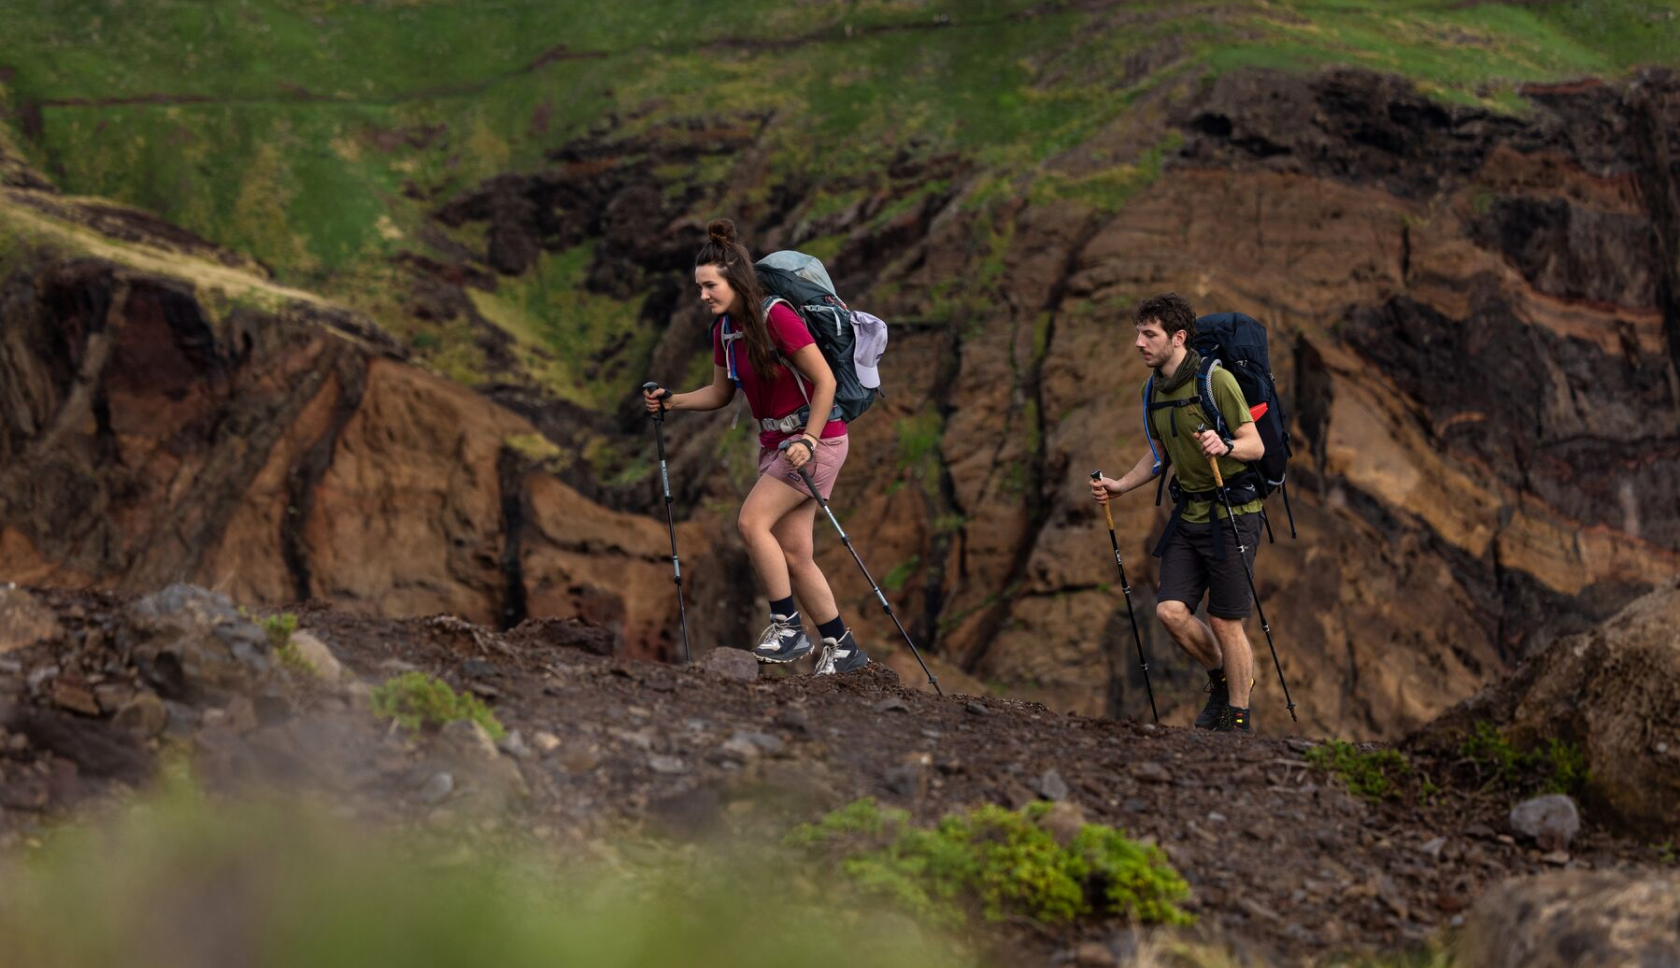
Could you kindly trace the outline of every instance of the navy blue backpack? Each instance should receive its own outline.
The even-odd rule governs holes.
[[[1286,470],[1291,451],[1288,424],[1271,370],[1266,330],[1262,323],[1243,313],[1229,312],[1198,317],[1193,348],[1201,355],[1201,364],[1195,377],[1196,397],[1203,411],[1215,421],[1214,429],[1222,438],[1232,434],[1211,393],[1211,374],[1214,367],[1223,367],[1235,377],[1266,450],[1258,461],[1247,462],[1245,471],[1226,480],[1227,489],[1233,493],[1233,503],[1247,503],[1250,488],[1255,498],[1264,499],[1275,491],[1281,491],[1292,537],[1297,537],[1286,489]],[[1157,449],[1147,427],[1151,410],[1175,405],[1153,402],[1153,375],[1143,390],[1145,431],[1158,471],[1164,484],[1168,461],[1166,453]],[[1270,520],[1265,521],[1270,536]],[[1158,485],[1157,505],[1161,500]]]

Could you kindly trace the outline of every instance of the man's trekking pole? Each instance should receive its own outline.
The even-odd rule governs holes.
[[[871,585],[874,593],[886,613],[892,620],[938,695],[943,696],[942,690],[911,638],[899,620],[878,584],[873,578],[859,556],[846,533],[829,506],[816,487],[805,466],[801,465],[797,470],[811,494],[825,513],[844,544]],[[791,438],[782,442],[779,449],[785,452],[790,444],[800,438]]]
[[[1298,722],[1295,712],[1295,705],[1290,697],[1272,637],[1255,584],[1253,574],[1246,557],[1246,547],[1237,527],[1233,510],[1216,458],[1209,456],[1208,461],[1212,470],[1217,488],[1227,512],[1227,518],[1238,546],[1239,555],[1269,647],[1292,721]],[[1198,435],[1206,430],[1205,424],[1198,424]]]
[[[1135,619],[1129,585],[1124,568],[1121,554],[1118,544],[1111,509],[1107,500],[1102,505],[1107,524],[1114,556],[1119,572],[1140,665],[1154,720],[1158,724],[1159,718],[1148,673],[1149,666],[1141,642],[1141,637]],[[1091,477],[1093,481],[1101,480],[1101,471],[1092,471]]]
[[[668,477],[667,463],[663,441],[662,427],[665,411],[665,402],[672,394],[667,390],[658,395],[659,411],[650,415],[654,424],[661,482],[670,538],[675,583],[677,590],[683,645],[683,654],[685,663],[692,661],[686,622],[686,612],[672,510],[672,495]],[[642,386],[645,393],[660,389],[657,384],[649,381]]]

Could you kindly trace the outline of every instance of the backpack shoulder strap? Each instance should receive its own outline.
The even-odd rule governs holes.
[[[718,324],[719,336],[724,350],[726,370],[729,378],[738,388],[742,387],[736,360],[736,344],[743,338],[744,333],[731,327],[731,318],[726,314],[719,318]]]
[[[1150,422],[1150,405],[1152,401],[1153,391],[1154,375],[1151,375],[1146,381],[1142,391],[1142,411],[1145,433],[1145,440],[1151,452],[1154,474],[1161,474],[1163,470],[1162,452],[1156,448]]]
[[[806,387],[805,378],[786,356],[776,347],[772,338],[772,347],[779,362],[792,376],[808,406],[810,402],[810,394]],[[788,306],[804,323],[804,317],[791,302],[781,296],[770,295],[765,297],[762,303],[762,312],[766,322],[767,332],[769,315],[772,308],[779,303]]]
[[[1215,358],[1205,358],[1198,370],[1196,377],[1197,396],[1204,412],[1213,420],[1215,431],[1222,437],[1230,437],[1229,428],[1214,398],[1211,387],[1213,370],[1220,368],[1220,361]]]

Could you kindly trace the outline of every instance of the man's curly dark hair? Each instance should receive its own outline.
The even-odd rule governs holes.
[[[1134,310],[1134,324],[1141,325],[1150,320],[1158,320],[1169,338],[1176,332],[1186,331],[1185,341],[1187,345],[1196,338],[1196,315],[1187,299],[1176,292],[1168,292],[1151,297],[1141,302]]]

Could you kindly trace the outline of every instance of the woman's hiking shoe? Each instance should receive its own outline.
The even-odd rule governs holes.
[[[1213,728],[1217,731],[1231,731],[1252,732],[1251,712],[1247,709],[1227,705],[1220,717],[1218,725]]]
[[[1229,704],[1229,691],[1227,681],[1222,670],[1208,670],[1209,682],[1203,690],[1209,694],[1209,698],[1194,722],[1194,728],[1212,730],[1218,728],[1222,714]]]
[[[856,644],[849,628],[839,639],[824,638],[821,655],[817,663],[815,674],[824,675],[852,672],[862,668],[869,663],[868,657]]]
[[[751,651],[760,662],[780,664],[790,663],[812,652],[813,644],[801,625],[794,621],[793,616],[773,615],[771,623],[760,635],[758,645]]]

